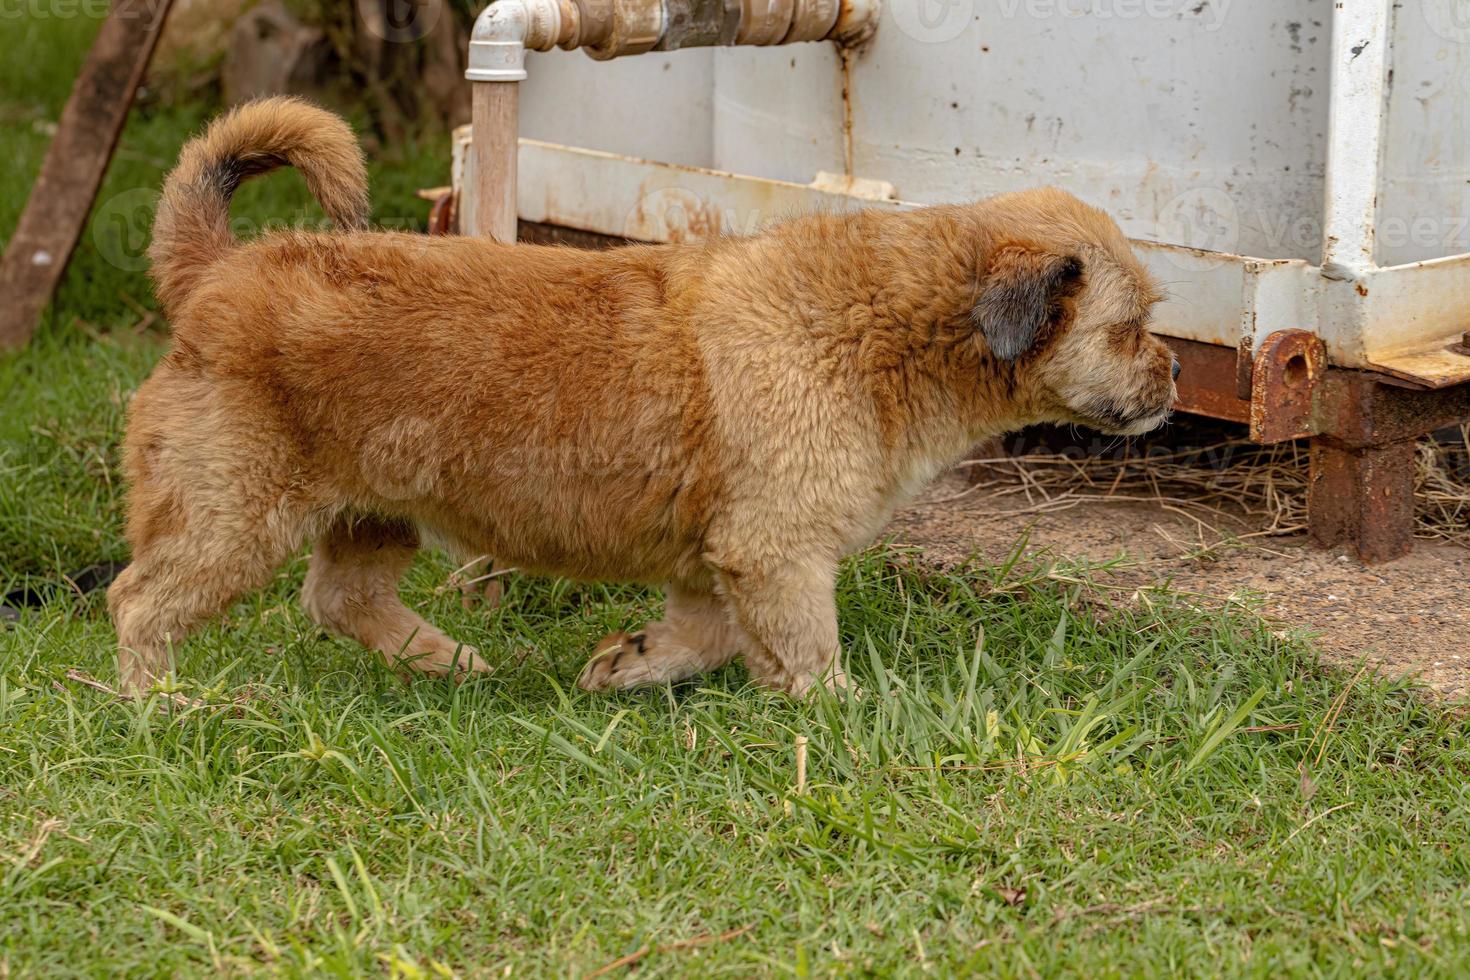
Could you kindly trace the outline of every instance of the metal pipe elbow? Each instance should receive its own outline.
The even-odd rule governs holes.
[[[825,35],[825,39],[835,41],[841,46],[855,48],[863,45],[872,38],[877,29],[881,13],[883,0],[840,0],[837,17],[830,31]]]
[[[846,46],[862,45],[876,29],[882,0],[494,0],[478,15],[471,33],[466,78],[476,82],[525,80],[525,50],[550,51],[553,47],[580,48],[600,60],[657,50],[671,50],[688,46],[743,44],[768,45],[827,39]]]
[[[556,0],[493,0],[477,17],[471,32],[465,77],[472,82],[516,82],[526,79],[525,50],[547,51],[555,47],[563,31],[563,8]]]

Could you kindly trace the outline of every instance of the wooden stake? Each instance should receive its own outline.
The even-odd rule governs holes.
[[[41,312],[53,295],[81,235],[136,92],[156,44],[172,0],[115,0],[77,79],[20,220],[0,262],[0,349],[23,346],[31,338]]]
[[[517,222],[518,103],[520,81],[472,82],[472,124],[474,163],[474,234],[510,244],[516,242]]]

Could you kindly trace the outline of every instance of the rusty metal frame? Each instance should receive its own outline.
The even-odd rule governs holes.
[[[1269,336],[1242,371],[1239,352],[1220,346],[1170,339],[1183,366],[1179,394],[1179,409],[1214,418],[1250,424],[1252,440],[1266,444],[1293,439],[1310,438],[1309,520],[1312,539],[1322,547],[1348,546],[1366,563],[1381,563],[1408,555],[1413,544],[1415,456],[1417,440],[1435,430],[1470,420],[1470,385],[1436,388],[1415,387],[1389,375],[1328,366],[1316,335],[1287,331]],[[1240,398],[1237,377],[1248,375],[1251,398]]]

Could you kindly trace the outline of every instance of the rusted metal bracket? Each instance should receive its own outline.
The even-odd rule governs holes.
[[[1251,383],[1250,423],[1252,440],[1262,444],[1272,444],[1313,435],[1317,432],[1314,397],[1327,366],[1325,346],[1319,336],[1303,331],[1279,331],[1268,336],[1260,345],[1254,356]]]
[[[427,234],[432,235],[447,235],[457,233],[458,217],[456,212],[457,196],[452,190],[446,190],[434,197],[427,223]]]
[[[1411,552],[1413,541],[1413,505],[1416,440],[1430,431],[1470,419],[1470,384],[1432,390],[1405,386],[1404,382],[1372,372],[1329,367],[1319,338],[1299,330],[1272,333],[1244,361],[1228,347],[1169,339],[1184,368],[1179,381],[1179,409],[1197,414],[1250,424],[1252,439],[1263,443],[1311,437],[1309,517],[1312,538],[1323,547],[1349,546],[1366,563],[1388,562]],[[1237,380],[1250,378],[1249,399],[1238,397]]]
[[[1350,543],[1363,562],[1387,562],[1408,554],[1412,548],[1416,440],[1430,431],[1470,419],[1470,384],[1436,390],[1415,390],[1386,383],[1368,372],[1331,370],[1321,383],[1316,396],[1315,426],[1319,434],[1312,441],[1309,507],[1312,536],[1322,547]]]
[[[1244,346],[1237,351],[1221,346],[1167,338],[1182,365],[1177,408],[1195,414],[1249,424],[1252,439],[1265,445],[1309,436],[1318,432],[1314,404],[1318,387],[1327,370],[1326,350],[1320,339],[1307,331],[1279,331],[1266,338],[1254,353]]]
[[[50,300],[79,239],[136,92],[152,54],[172,0],[115,0],[75,83],[38,176],[15,231],[0,262],[0,295],[6,299],[0,307],[0,349],[24,345],[33,333],[40,314]]]

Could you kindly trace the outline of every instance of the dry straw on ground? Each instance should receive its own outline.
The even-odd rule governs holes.
[[[1013,515],[1022,516],[1066,510],[1089,502],[1131,501],[1156,503],[1235,538],[1285,536],[1307,529],[1308,449],[1303,441],[1261,447],[1244,439],[1230,439],[1199,448],[1177,448],[1157,443],[1132,447],[1118,455],[1043,453],[973,460],[968,463],[978,483],[958,497],[982,492],[1001,501],[1014,499]],[[1470,425],[1419,443],[1416,478],[1416,536],[1470,547]]]

